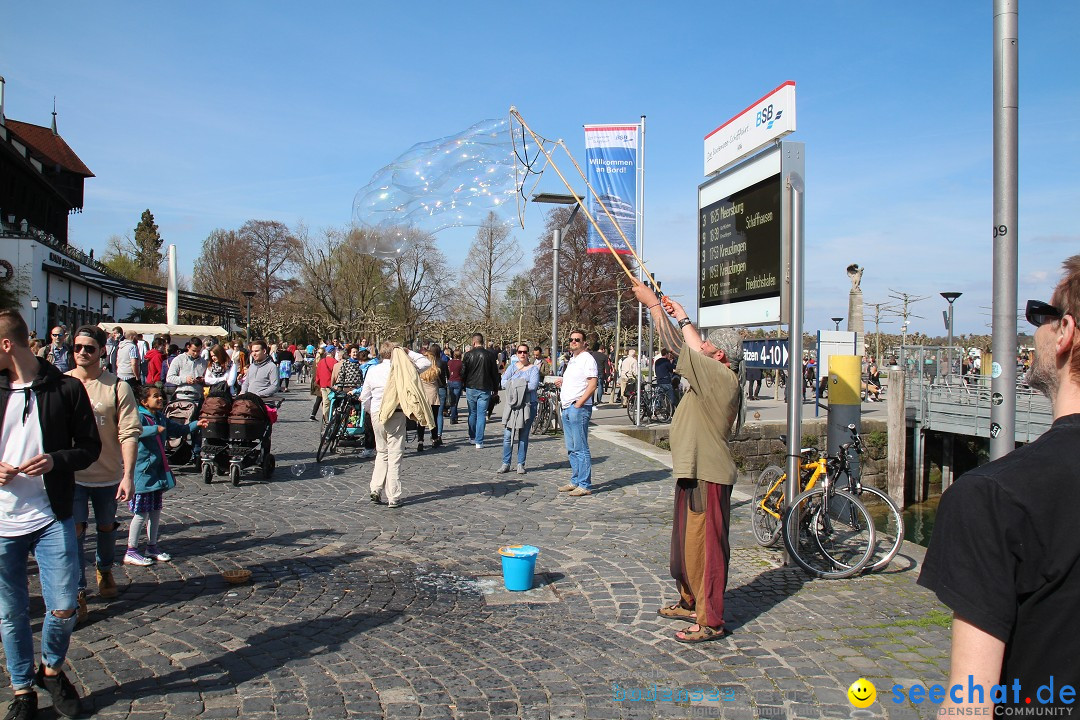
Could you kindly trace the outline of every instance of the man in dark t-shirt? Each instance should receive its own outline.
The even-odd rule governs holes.
[[[949,695],[945,705],[981,705],[1073,707],[1080,682],[1080,533],[1075,532],[1076,510],[1080,505],[1080,467],[1074,452],[1080,445],[1080,312],[1080,254],[1065,261],[1065,275],[1048,304],[1029,300],[1026,317],[1035,327],[1035,360],[1027,379],[1030,385],[1050,397],[1055,421],[1048,431],[1030,444],[964,475],[943,494],[933,534],[919,581],[954,611],[950,686],[961,685],[964,691]],[[968,693],[968,685],[982,686],[984,692]],[[1054,687],[1048,696],[1043,686]]]

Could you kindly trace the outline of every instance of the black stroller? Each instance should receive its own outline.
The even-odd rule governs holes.
[[[189,433],[181,436],[169,437],[165,444],[165,455],[171,467],[179,467],[195,461],[197,466],[197,458],[192,457],[194,447]],[[199,404],[191,400],[177,399],[169,403],[165,409],[165,415],[171,420],[186,425],[192,421],[199,409]]]
[[[202,455],[202,471],[204,482],[211,482],[213,474],[228,475],[233,485],[238,487],[244,468],[260,467],[264,478],[270,479],[276,466],[275,458],[271,453],[272,424],[265,401],[257,395],[245,392],[232,401],[225,424],[218,419],[212,420],[204,435]],[[212,443],[207,449],[208,440]]]
[[[230,462],[228,453],[229,447],[229,425],[228,421],[232,406],[232,399],[227,387],[221,384],[212,388],[200,411],[200,420],[208,421],[206,427],[201,429],[203,440],[200,453],[200,470],[205,484],[211,484],[214,475],[223,476],[229,474]]]

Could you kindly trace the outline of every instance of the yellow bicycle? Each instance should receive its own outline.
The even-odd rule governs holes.
[[[837,487],[836,481],[842,473],[850,476],[848,451],[855,445],[851,443],[841,446],[836,458],[829,458],[812,447],[800,450],[800,492],[786,508],[783,490],[787,474],[776,465],[766,469],[759,477],[755,490],[753,505],[753,525],[755,538],[761,545],[774,546],[781,538],[792,559],[811,575],[824,578],[846,578],[861,572],[873,557],[876,545],[875,528],[869,511],[849,488]]]

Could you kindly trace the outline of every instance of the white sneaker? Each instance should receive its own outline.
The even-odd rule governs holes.
[[[476,449],[482,449],[483,447],[482,443],[476,443],[475,446]]]

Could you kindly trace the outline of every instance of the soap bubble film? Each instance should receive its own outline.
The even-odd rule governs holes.
[[[514,173],[517,160],[509,120],[483,120],[456,134],[415,145],[391,163],[379,170],[355,196],[353,207],[354,220],[375,235],[373,255],[392,255],[403,251],[409,245],[409,228],[432,234],[449,227],[481,226],[490,211],[509,224],[516,216],[517,180]],[[517,138],[517,153],[524,153],[522,139]],[[536,145],[529,143],[528,149],[530,158]]]

